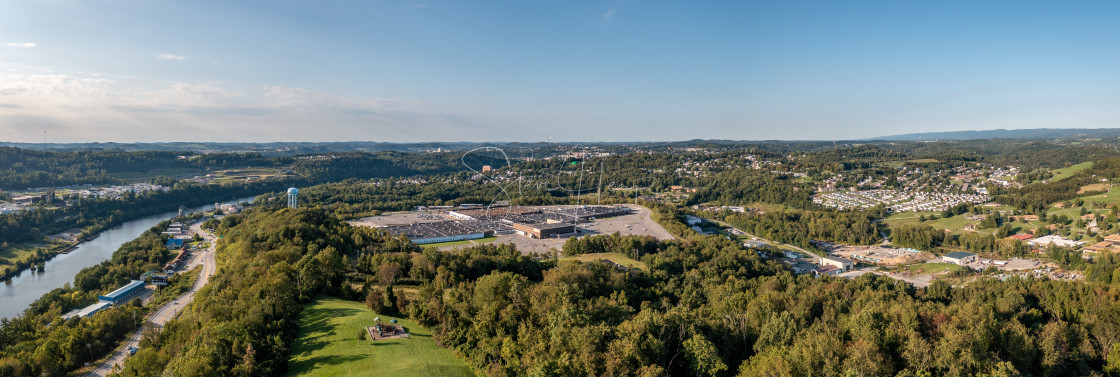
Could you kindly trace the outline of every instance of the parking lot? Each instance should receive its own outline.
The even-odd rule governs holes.
[[[625,235],[649,235],[661,240],[670,240],[675,238],[651,218],[649,210],[644,207],[632,205],[625,205],[633,210],[630,214],[602,219],[586,223],[581,223],[578,227],[580,231],[580,236],[590,235],[619,233]],[[560,251],[566,239],[535,239],[515,234],[505,234],[500,236],[492,243],[497,244],[512,244],[524,254],[543,254],[553,250]],[[448,246],[440,249],[447,250],[466,247],[471,245],[463,246]],[[552,206],[556,208],[561,206]]]
[[[359,226],[383,227],[392,226],[398,226],[419,223],[431,223],[455,220],[455,218],[441,214],[425,212],[395,212],[393,213],[388,213],[378,216],[367,217],[356,220],[350,221],[350,225]]]
[[[532,239],[523,235],[513,234],[511,225],[498,221],[476,220],[462,220],[443,213],[421,212],[397,212],[350,221],[353,226],[373,226],[398,234],[403,234],[411,238],[427,238],[496,230],[498,237],[493,243],[498,244],[512,244],[525,254],[542,254],[554,250],[560,251],[566,239]],[[526,223],[544,223],[549,220],[558,221],[571,221],[576,217],[596,220],[578,223],[578,236],[619,233],[625,235],[647,235],[662,240],[670,240],[675,238],[652,219],[649,210],[644,207],[633,205],[623,205],[630,209],[630,213],[614,217],[619,211],[613,207],[553,206],[529,208],[540,209],[542,213],[509,214],[504,220]],[[447,250],[472,246],[475,241],[464,245],[446,246],[439,248]],[[468,214],[484,214],[479,210],[473,210]],[[597,216],[613,216],[604,218]]]
[[[625,205],[633,210],[631,214],[602,219],[580,225],[580,229],[589,234],[611,234],[617,231],[621,234],[626,235],[647,235],[652,236],[660,240],[670,240],[676,238],[654,221],[650,216],[650,211],[644,207],[632,205]]]

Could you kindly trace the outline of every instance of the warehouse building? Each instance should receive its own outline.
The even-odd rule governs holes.
[[[395,235],[404,235],[417,244],[427,244],[485,238],[488,235],[499,234],[511,230],[509,225],[495,221],[474,220],[476,221],[454,221],[418,223],[408,225],[383,227],[383,229]]]
[[[946,255],[942,257],[943,261],[959,265],[966,265],[976,261],[978,257],[976,254],[965,252],[954,252]]]
[[[123,304],[137,297],[146,291],[143,281],[133,280],[128,284],[108,294],[97,297],[100,301],[109,303],[115,306]]]
[[[411,241],[417,244],[428,244],[446,242],[462,241],[463,240],[480,239],[485,237],[485,233],[472,233],[466,234],[444,236],[437,236],[425,238],[419,238],[411,239]]]
[[[537,239],[543,239],[557,237],[562,235],[575,233],[575,225],[570,223],[541,223],[535,224],[513,223],[513,227],[517,233]]]
[[[851,270],[854,264],[853,262],[847,259],[835,257],[825,256],[827,257],[822,257],[820,261],[821,265],[828,265],[833,266],[839,268],[841,272]]]
[[[100,301],[99,302],[91,305],[79,310],[72,311],[62,316],[63,319],[66,320],[75,317],[88,318],[98,312],[108,308],[112,306],[109,302]]]

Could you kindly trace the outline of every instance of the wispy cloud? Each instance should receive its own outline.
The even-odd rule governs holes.
[[[615,15],[617,13],[615,9],[611,9],[609,10],[608,10],[600,16],[602,20],[607,21],[611,20]]]
[[[7,45],[10,47],[27,48],[31,48],[36,47],[36,43],[26,42],[24,43],[8,43]]]
[[[182,56],[171,54],[161,54],[156,56],[157,59],[166,60],[181,61],[187,59],[183,56]]]
[[[173,139],[190,140],[331,140],[354,139],[419,141],[434,135],[463,135],[463,129],[491,129],[511,121],[472,114],[449,113],[416,100],[343,96],[331,93],[285,86],[250,87],[220,82],[168,82],[138,86],[134,80],[115,81],[119,77],[88,73],[45,73],[28,69],[29,73],[17,73],[0,73],[0,141],[34,140],[40,129],[62,131],[72,141],[107,140],[161,141]],[[166,134],[167,127],[175,128],[179,132]]]

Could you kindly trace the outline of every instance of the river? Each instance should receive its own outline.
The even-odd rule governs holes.
[[[0,283],[0,318],[11,318],[20,314],[41,296],[52,290],[73,282],[74,277],[84,268],[95,265],[111,258],[112,254],[124,243],[135,239],[152,227],[177,215],[178,211],[170,212],[129,221],[101,232],[97,238],[80,244],[70,253],[58,255],[45,264],[45,271],[37,272],[26,270],[8,282]],[[190,209],[187,213],[193,213],[213,209],[213,204]],[[255,197],[248,197],[225,202],[232,203],[251,202]]]

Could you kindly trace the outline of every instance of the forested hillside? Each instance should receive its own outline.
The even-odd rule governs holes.
[[[74,152],[48,152],[0,146],[0,189],[21,189],[33,187],[60,186],[79,184],[114,184],[126,182],[121,177],[121,173],[144,172],[160,169],[183,168],[208,168],[217,169],[230,167],[258,166],[284,166],[290,164],[290,160],[283,158],[267,158],[257,154],[216,153],[204,154],[147,151],[141,152],[84,151]]]
[[[1023,375],[1048,376],[1112,375],[1120,363],[1120,292],[1103,282],[1070,283],[1031,279],[989,280],[954,290],[942,282],[921,290],[899,281],[867,275],[855,280],[797,276],[724,238],[696,235],[686,239],[639,246],[652,240],[579,241],[583,253],[638,247],[649,270],[623,272],[605,264],[530,260],[509,246],[484,245],[452,253],[418,249],[373,230],[354,229],[314,209],[255,212],[222,220],[221,274],[200,294],[194,308],[172,323],[128,364],[124,375],[271,375],[283,371],[296,317],[303,302],[320,292],[357,300],[373,297],[375,311],[404,313],[432,328],[438,341],[457,352],[481,374],[503,376],[532,375],[896,376],[1000,376]],[[392,285],[416,287],[416,294],[393,294]]]

